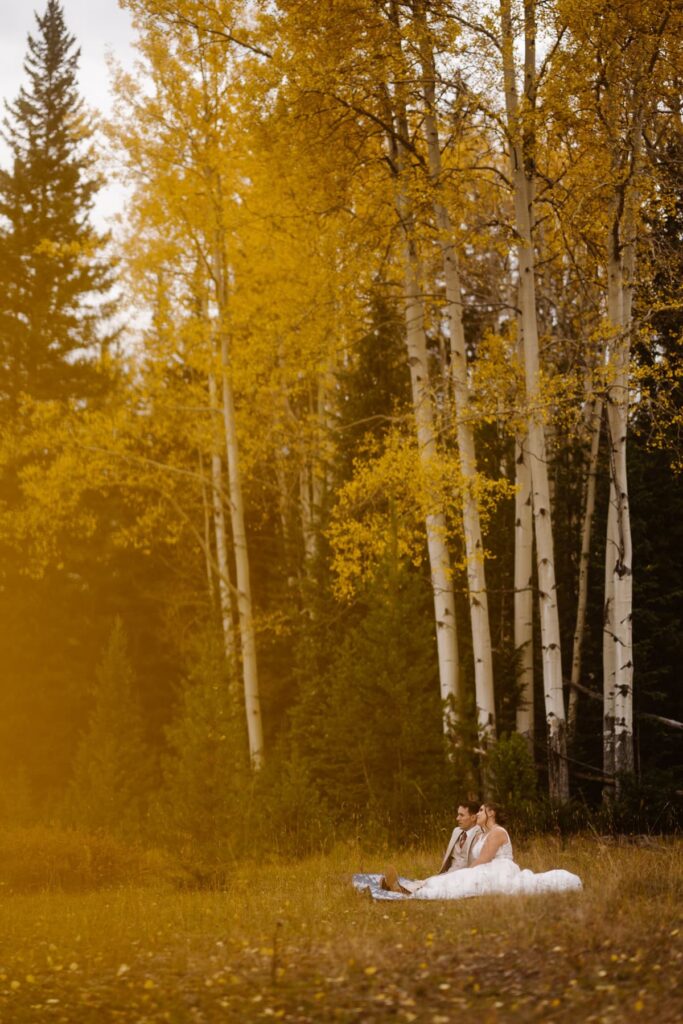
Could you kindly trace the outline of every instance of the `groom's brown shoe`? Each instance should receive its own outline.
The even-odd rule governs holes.
[[[395,867],[390,865],[386,870],[380,882],[380,886],[383,890],[399,893],[408,894],[408,891],[400,885],[398,873]]]

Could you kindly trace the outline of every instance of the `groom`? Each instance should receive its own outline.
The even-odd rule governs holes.
[[[479,804],[471,801],[463,801],[458,806],[456,819],[458,825],[453,831],[438,873],[446,873],[470,866],[470,856],[472,844],[481,831],[476,822],[476,816],[479,809]]]
[[[471,849],[475,839],[481,833],[481,829],[475,821],[480,804],[470,801],[463,801],[458,806],[456,818],[458,823],[451,836],[438,874],[452,872],[469,866],[471,861]],[[411,888],[406,888],[402,885],[395,867],[389,866],[381,877],[379,883],[379,887],[384,890],[409,895],[422,883],[418,880],[413,880],[407,883]]]

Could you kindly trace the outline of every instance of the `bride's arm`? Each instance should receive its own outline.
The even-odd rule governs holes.
[[[507,838],[506,832],[502,829],[497,828],[487,836],[480,854],[470,867],[475,867],[489,862],[493,860],[498,849],[506,842]]]

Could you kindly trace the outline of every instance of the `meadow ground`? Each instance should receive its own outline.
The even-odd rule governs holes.
[[[669,1024],[683,1020],[680,901],[683,890],[683,843],[664,839],[646,848],[604,845],[596,839],[579,838],[561,845],[551,838],[518,845],[517,861],[535,871],[559,866],[578,872],[586,883],[583,893],[529,897],[488,897],[457,902],[374,902],[351,889],[351,872],[381,869],[387,858],[344,846],[327,856],[294,863],[237,866],[225,891],[182,892],[163,887],[107,889],[88,893],[7,893],[0,898],[3,922],[0,944],[0,1020],[3,1024],[145,1022],[264,1022],[390,1021],[441,1024],[465,1020],[481,1022],[617,1022],[638,1020]],[[401,872],[418,877],[437,869],[440,850],[396,853],[394,861]]]

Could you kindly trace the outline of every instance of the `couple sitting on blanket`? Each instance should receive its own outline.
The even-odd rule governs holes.
[[[514,861],[511,840],[503,825],[504,816],[499,806],[488,801],[480,805],[464,800],[458,807],[457,819],[458,825],[452,833],[439,873],[424,880],[411,880],[399,877],[395,868],[390,867],[379,880],[375,896],[381,898],[382,891],[393,898],[436,899],[455,899],[484,894],[511,894],[577,890],[583,887],[578,876],[561,869],[538,873],[520,869]]]

